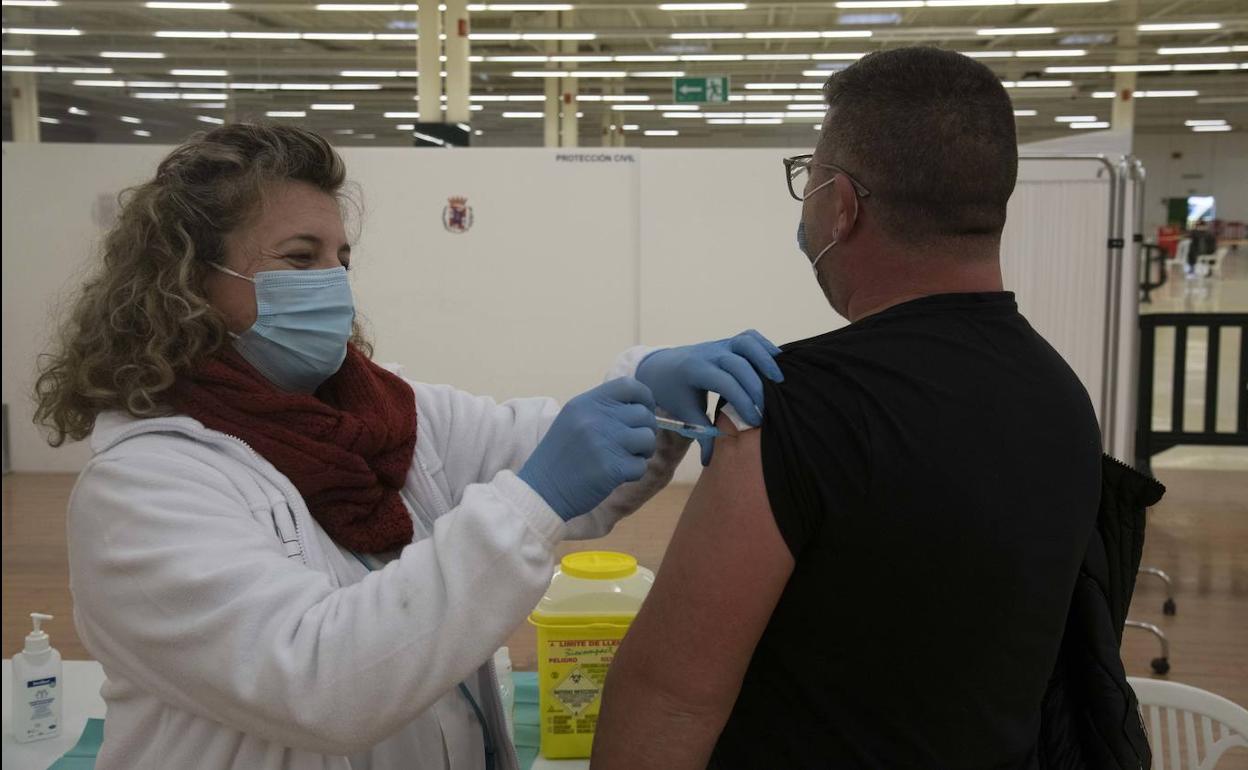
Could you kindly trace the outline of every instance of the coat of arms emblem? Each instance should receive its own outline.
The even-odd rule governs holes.
[[[443,208],[442,219],[444,227],[448,232],[459,234],[466,233],[473,226],[473,209],[468,205],[466,197],[453,196],[448,199],[447,206]]]

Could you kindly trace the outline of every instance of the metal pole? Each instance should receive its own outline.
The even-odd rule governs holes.
[[[1131,166],[1125,155],[1117,164],[1117,193],[1114,205],[1117,229],[1111,234],[1111,266],[1109,291],[1111,323],[1109,329],[1109,364],[1107,371],[1109,402],[1111,410],[1108,422],[1109,440],[1107,447],[1113,456],[1116,440],[1118,389],[1118,377],[1121,329],[1122,281],[1125,270],[1123,259],[1125,252],[1125,217],[1126,187]]]
[[[1126,392],[1127,405],[1120,413],[1127,419],[1138,419],[1139,411],[1138,407],[1140,378],[1139,366],[1141,351],[1141,340],[1139,332],[1139,313],[1140,299],[1139,292],[1134,286],[1129,296],[1129,334],[1133,335],[1133,343],[1129,349],[1129,363],[1124,375],[1131,380]],[[1134,283],[1139,284],[1138,271],[1144,269],[1141,265],[1144,253],[1144,220],[1146,205],[1146,170],[1139,157],[1131,157],[1131,164],[1134,198],[1134,218],[1133,241],[1137,274]],[[1135,457],[1135,444],[1138,425],[1124,433],[1126,445],[1119,456],[1128,460]],[[1148,414],[1151,421],[1151,402],[1148,406]]]

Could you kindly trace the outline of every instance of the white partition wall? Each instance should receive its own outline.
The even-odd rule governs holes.
[[[778,342],[800,339],[831,330],[847,323],[828,307],[807,260],[796,245],[796,230],[802,206],[787,193],[782,162],[793,150],[647,150],[641,167],[641,339],[652,344],[696,341],[723,335],[725,330],[755,328]]]
[[[408,375],[502,398],[542,394],[564,399],[596,383],[614,354],[631,344],[675,344],[725,336],[753,326],[780,343],[818,334],[845,324],[826,304],[794,237],[801,206],[786,195],[781,162],[787,150],[603,150],[487,149],[452,151],[387,148],[344,150],[349,173],[361,191],[363,214],[352,274],[357,303],[377,343],[377,359],[404,364]],[[87,456],[82,446],[50,450],[30,422],[35,356],[45,348],[61,295],[79,284],[107,219],[108,201],[123,187],[148,177],[169,147],[44,144],[5,145],[3,171],[3,399],[10,405],[12,460],[18,471],[77,471]],[[1071,363],[1099,404],[1105,288],[1108,184],[1085,166],[1034,177],[1026,165],[1013,201],[1003,250],[1007,287],[1017,292],[1024,312]],[[453,197],[472,210],[465,232],[443,220]],[[696,461],[680,471],[686,481],[697,474]]]
[[[1061,169],[1072,179],[1027,179],[1028,164],[1023,163],[1023,173],[1010,204],[1002,251],[1003,276],[1006,287],[1015,292],[1021,309],[1035,329],[1061,352],[1089,390],[1099,415],[1103,368],[1108,224],[1108,180],[1091,180],[1088,166]]]
[[[469,152],[355,149],[343,152],[351,177],[362,190],[365,213],[353,276],[358,305],[375,334],[378,360],[403,363],[411,378],[448,383],[500,398],[522,395],[550,395],[564,400],[596,384],[616,353],[636,342],[637,154],[618,152],[618,162],[567,162],[545,149],[488,149]],[[442,216],[452,197],[464,198],[471,211],[471,227],[465,233],[446,228]]]
[[[2,279],[3,323],[3,401],[9,405],[11,459],[14,471],[77,471],[90,455],[83,444],[69,444],[59,450],[51,450],[32,426],[33,404],[31,400],[36,356],[47,349],[63,303],[81,283],[108,220],[117,191],[148,178],[169,148],[138,145],[118,146],[52,144],[4,144],[3,149],[3,274]]]

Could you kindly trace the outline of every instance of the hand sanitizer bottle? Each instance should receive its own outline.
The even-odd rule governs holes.
[[[52,620],[53,616],[40,613],[31,613],[34,630],[26,636],[24,650],[13,657],[12,664],[13,688],[12,722],[15,740],[21,743],[56,737],[60,732],[62,705],[62,665],[60,653],[50,646],[48,634],[40,628],[41,622]]]

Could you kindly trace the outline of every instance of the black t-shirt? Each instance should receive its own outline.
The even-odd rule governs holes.
[[[749,664],[739,696],[709,765],[718,768],[1034,768],[1041,700],[1059,649],[1071,593],[1100,500],[1100,433],[1087,393],[1068,365],[1025,321],[1010,293],[932,295],[891,308],[834,332],[786,346],[778,360],[786,381],[766,386],[760,453],[768,497],[780,531],[797,564]]]

